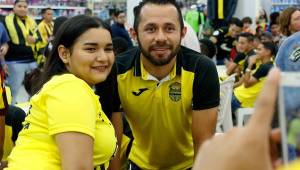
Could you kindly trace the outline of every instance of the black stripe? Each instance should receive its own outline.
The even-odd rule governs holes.
[[[13,20],[16,31],[18,36],[20,46],[21,45],[25,45],[26,43],[25,38],[19,25],[18,24],[17,20],[17,16],[15,15]]]

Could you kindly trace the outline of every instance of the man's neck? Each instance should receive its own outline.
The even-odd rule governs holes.
[[[158,66],[154,65],[147,59],[142,55],[141,56],[141,60],[143,64],[144,67],[148,73],[155,77],[159,80],[160,80],[164,78],[168,75],[169,75],[173,68],[176,62],[176,57],[173,58],[170,63],[167,64],[162,66]]]
[[[44,22],[47,24],[51,24],[51,21],[45,20],[44,18]]]

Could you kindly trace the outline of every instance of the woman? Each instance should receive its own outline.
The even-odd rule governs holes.
[[[41,85],[39,85],[39,92],[32,97],[30,111],[24,122],[24,128],[20,133],[15,147],[8,159],[8,166],[7,170],[18,169],[27,169],[34,170],[47,169],[56,170],[60,169],[69,170],[79,170],[106,169],[112,156],[116,150],[116,141],[114,129],[109,120],[103,112],[97,96],[94,93],[92,86],[106,79],[110,71],[114,61],[114,56],[111,35],[108,27],[103,22],[87,16],[79,15],[68,20],[61,26],[56,35],[53,44],[53,49],[47,59],[42,75]]]
[[[256,52],[256,56],[251,56],[248,61],[248,66],[240,82],[241,85],[234,89],[234,94],[232,100],[232,109],[233,113],[240,107],[253,107],[256,99],[262,88],[263,83],[266,76],[273,66],[273,58],[276,54],[277,50],[277,48],[275,44],[271,42],[263,42],[259,44]],[[251,68],[256,64],[259,65],[257,69],[253,72]]]
[[[296,32],[300,31],[300,11],[298,8],[294,7],[290,7],[282,11],[279,18],[280,29],[283,35],[287,37],[291,35]]]

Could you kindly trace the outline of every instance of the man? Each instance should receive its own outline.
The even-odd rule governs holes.
[[[243,23],[237,18],[233,18],[230,23],[229,27],[224,27],[220,28],[213,32],[213,36],[209,39],[217,46],[217,64],[222,65],[224,64],[226,59],[229,60],[231,50],[235,47],[235,40],[238,34],[241,33],[243,27]]]
[[[44,51],[44,49],[50,40],[52,39],[54,23],[53,20],[53,10],[50,8],[45,8],[41,11],[43,19],[39,24],[38,26],[38,30],[42,38],[42,41],[39,46],[39,50]]]
[[[125,27],[126,20],[126,16],[124,11],[118,10],[115,13],[115,21],[113,25],[111,27],[112,33],[112,37],[114,38],[119,37],[123,38],[127,41],[128,45],[129,49],[130,48],[133,46],[132,41],[130,37],[128,32]]]
[[[239,52],[235,58],[233,62],[230,62],[226,72],[228,76],[234,73],[236,69],[239,69],[239,71],[245,71],[245,70],[248,66],[248,60],[251,56],[255,55],[254,48],[254,44],[253,46],[254,40],[254,35],[253,35],[250,33],[243,33],[239,34],[237,39],[238,41],[237,45],[237,49]]]
[[[13,99],[13,104],[17,103],[16,102],[16,97],[21,86],[26,71],[27,71],[36,67],[36,62],[34,61],[36,54],[36,44],[39,40],[37,30],[37,26],[34,20],[28,16],[27,17],[28,11],[28,4],[26,0],[16,0],[14,4],[13,12],[5,17],[5,24],[11,41],[9,41],[9,49],[7,54],[5,58],[8,68],[9,72],[8,83],[11,88]]]
[[[216,68],[213,62],[203,55],[187,48],[180,46],[180,43],[186,32],[178,4],[172,0],[143,0],[134,10],[135,17],[134,22],[134,34],[139,44],[139,48],[135,48],[120,55],[117,59],[117,64],[118,74],[117,78],[118,88],[118,96],[123,110],[132,130],[134,140],[129,154],[130,166],[131,169],[190,169],[193,164],[194,155],[197,151],[202,142],[214,135],[216,125],[217,111],[217,107],[219,104],[219,83]]]
[[[245,127],[234,129],[228,133],[216,136],[211,140],[204,143],[199,151],[194,165],[193,170],[268,170],[277,169],[272,166],[270,151],[270,127],[274,111],[277,94],[278,90],[280,73],[278,69],[274,69],[270,71],[263,89],[257,101],[254,113],[249,122]],[[287,168],[290,170],[299,170],[299,161],[297,167]]]

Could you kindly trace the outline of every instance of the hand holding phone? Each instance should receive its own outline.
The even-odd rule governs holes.
[[[292,161],[300,158],[300,72],[281,72],[281,80],[279,90],[279,96],[278,100],[279,108],[280,124],[282,143],[282,150],[283,164],[287,164]]]

